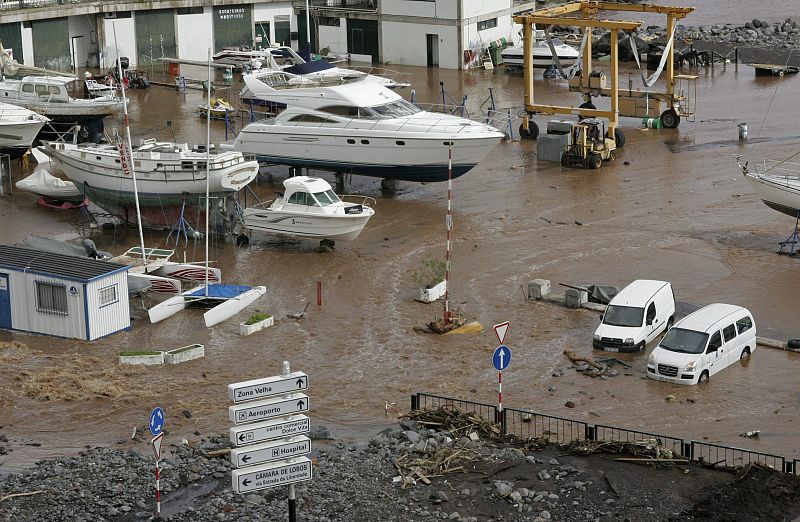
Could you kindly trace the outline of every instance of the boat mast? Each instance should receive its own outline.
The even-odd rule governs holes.
[[[117,57],[116,59],[121,93],[123,102],[124,120],[124,125],[126,134],[127,148],[126,152],[120,151],[122,164],[124,173],[124,165],[126,161],[130,169],[133,183],[135,205],[139,237],[143,263],[146,271],[147,262],[147,258],[144,241],[136,175],[132,154],[132,148],[127,105],[127,100],[124,86],[123,75],[116,32],[116,24],[114,21],[113,25],[114,39]]]
[[[209,180],[210,176],[210,124],[211,102],[211,48],[208,48],[207,83],[208,102],[207,109],[207,123],[206,156],[206,186],[205,209],[205,296],[208,297],[209,279],[209,196],[210,184]]]

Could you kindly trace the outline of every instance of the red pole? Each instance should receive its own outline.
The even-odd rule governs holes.
[[[156,458],[156,466],[155,470],[156,480],[156,508],[155,517],[160,519],[160,471],[159,462]]]
[[[317,306],[322,306],[322,285],[321,281],[318,281],[316,285],[317,293]]]
[[[452,316],[449,305],[449,279],[451,264],[450,256],[451,248],[452,214],[452,144],[448,149],[448,201],[446,221],[446,254],[445,279],[444,314],[444,325],[450,325],[452,320]]]

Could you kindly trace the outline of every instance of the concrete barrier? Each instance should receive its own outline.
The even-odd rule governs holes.
[[[535,279],[528,283],[528,299],[533,299],[540,300],[544,298],[550,294],[551,290],[551,284],[549,280],[543,279]]]
[[[177,364],[199,358],[204,357],[204,345],[200,344],[193,344],[165,352],[164,355],[164,361],[168,364]]]
[[[588,298],[587,292],[586,292],[570,288],[565,291],[565,305],[566,307],[575,309],[580,308],[587,302]]]

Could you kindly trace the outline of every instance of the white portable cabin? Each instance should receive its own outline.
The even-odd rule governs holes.
[[[127,274],[129,266],[86,258],[45,252],[32,249],[0,245],[0,328],[85,340],[94,340],[130,328],[130,319]]]

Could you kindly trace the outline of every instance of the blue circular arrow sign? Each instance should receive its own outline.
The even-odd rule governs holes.
[[[159,435],[163,431],[165,415],[163,411],[160,407],[156,407],[150,414],[149,423],[149,429],[152,435],[155,436]]]
[[[492,361],[494,368],[498,371],[502,371],[506,369],[509,365],[511,361],[511,351],[506,345],[502,345],[495,349],[492,357]]]

